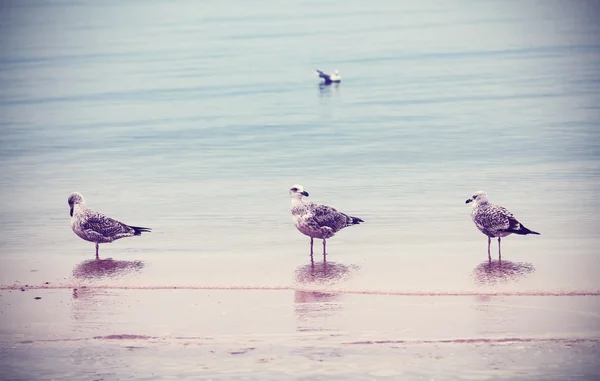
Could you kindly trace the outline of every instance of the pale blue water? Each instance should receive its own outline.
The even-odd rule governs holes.
[[[131,224],[153,227],[153,233],[101,246],[100,257],[143,262],[143,266],[119,278],[106,277],[96,282],[131,286],[292,287],[300,282],[297,274],[308,262],[308,238],[297,232],[290,220],[288,190],[293,183],[302,184],[315,202],[326,203],[367,222],[341,232],[329,242],[330,260],[355,268],[353,275],[332,280],[338,288],[363,292],[478,292],[482,290],[539,292],[598,291],[599,244],[597,188],[600,184],[600,43],[599,4],[589,1],[316,2],[281,3],[271,0],[249,3],[238,1],[211,2],[181,1],[4,1],[0,6],[0,239],[0,284],[62,282],[69,288],[94,254],[93,244],[78,239],[70,230],[67,197],[73,190],[83,193],[90,207]],[[503,258],[517,263],[517,280],[478,282],[482,262],[486,261],[486,238],[474,228],[464,201],[479,188],[487,191],[491,200],[509,208],[528,228],[541,232],[542,236],[510,237],[503,241]],[[320,88],[313,69],[341,70],[341,86]],[[598,332],[598,321],[584,329]],[[12,343],[9,331],[3,342]]]

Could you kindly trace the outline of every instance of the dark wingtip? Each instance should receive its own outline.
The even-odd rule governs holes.
[[[361,219],[356,217],[352,217],[352,224],[359,224],[363,222],[365,221]]]
[[[150,228],[141,227],[133,226],[128,226],[133,229],[134,229],[134,235],[140,235],[144,232],[150,232],[153,230]]]
[[[521,229],[526,236],[528,234],[541,235],[540,233],[536,232],[525,227],[521,224]]]
[[[520,229],[506,229],[501,231],[506,232],[521,235],[527,235],[532,234],[537,235],[541,235],[540,233],[533,231],[525,227],[521,224],[520,227]]]

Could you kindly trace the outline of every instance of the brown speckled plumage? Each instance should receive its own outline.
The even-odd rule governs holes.
[[[335,208],[324,205],[320,205],[304,200],[303,197],[308,195],[300,185],[294,185],[290,190],[292,219],[297,229],[304,234],[311,237],[311,254],[312,252],[312,238],[324,239],[324,248],[325,246],[325,240],[332,237],[339,231],[346,227],[358,224],[365,221],[359,218],[350,216],[344,213],[337,211]]]
[[[93,211],[86,206],[82,195],[78,193],[74,193],[69,196],[68,202],[70,206],[71,222],[72,229],[81,239],[96,243],[96,255],[98,258],[98,245],[101,243],[109,243],[121,238],[139,235],[144,232],[150,232],[152,229],[128,225],[97,212]]]

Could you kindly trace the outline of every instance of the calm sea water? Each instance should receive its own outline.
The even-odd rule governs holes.
[[[79,284],[137,287],[335,288],[355,292],[530,292],[599,291],[600,242],[598,192],[600,169],[600,42],[599,5],[592,1],[572,1],[325,2],[155,1],[4,1],[0,6],[0,239],[0,285],[58,283],[69,289]],[[293,183],[301,183],[315,202],[329,204],[367,222],[343,231],[328,242],[329,260],[338,264],[320,276],[310,265],[307,239],[291,225],[288,190]],[[153,228],[153,233],[101,246],[100,256],[118,261],[99,268],[87,261],[94,257],[94,245],[79,239],[70,230],[67,197],[73,191],[82,192],[89,206],[125,222]],[[486,238],[474,228],[464,201],[479,188],[487,191],[491,201],[508,207],[528,228],[541,232],[542,236],[511,236],[503,241],[504,270],[487,269]],[[319,87],[314,71],[339,69],[344,81],[338,86]],[[592,319],[584,329],[598,331],[598,319]],[[11,331],[4,331],[5,344],[12,341]]]

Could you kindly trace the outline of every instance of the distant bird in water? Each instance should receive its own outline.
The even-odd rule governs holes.
[[[498,251],[499,259],[501,259],[501,238],[513,234],[524,235],[531,234],[540,235],[540,233],[530,230],[523,225],[514,217],[512,213],[505,208],[501,206],[493,204],[488,201],[487,194],[483,191],[476,191],[465,203],[467,204],[472,202],[473,206],[471,214],[472,219],[478,229],[488,237],[488,259],[491,261],[490,247],[491,243],[491,238],[498,238]]]
[[[293,185],[290,191],[292,219],[297,229],[302,233],[310,237],[311,253],[311,258],[313,253],[313,238],[323,239],[323,255],[326,256],[326,239],[333,237],[341,229],[364,222],[362,219],[344,214],[329,206],[315,204],[304,200],[303,197],[308,197],[308,194],[301,185]]]
[[[137,236],[144,232],[149,232],[152,230],[148,228],[127,225],[97,212],[93,211],[86,206],[83,196],[76,192],[70,195],[68,199],[68,203],[70,207],[71,225],[72,229],[76,235],[85,240],[95,243],[96,251],[96,259],[99,259],[99,243],[109,243],[115,240],[126,237]]]
[[[333,73],[334,74],[327,74],[317,69],[316,68],[316,73],[318,74],[321,79],[322,83],[328,85],[334,83],[340,83],[341,81],[341,75],[340,77],[339,72],[336,68]]]

